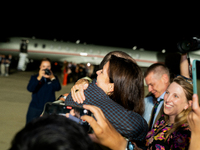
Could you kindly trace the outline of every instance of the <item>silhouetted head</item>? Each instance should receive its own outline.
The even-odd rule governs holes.
[[[70,150],[87,150],[92,150],[93,148],[93,144],[88,135],[82,127],[75,122],[63,116],[55,115],[51,115],[47,116],[44,116],[32,121],[32,122],[28,123],[22,130],[17,133],[12,142],[11,147],[9,150]]]

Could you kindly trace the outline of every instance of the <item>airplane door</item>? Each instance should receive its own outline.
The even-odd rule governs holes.
[[[28,45],[28,40],[22,40],[21,43],[20,48],[20,52],[23,53],[27,53]]]
[[[22,40],[20,46],[20,52],[19,57],[18,68],[17,66],[18,70],[20,70],[25,71],[26,69],[26,68],[28,61],[28,50],[27,52],[28,46],[28,40]]]

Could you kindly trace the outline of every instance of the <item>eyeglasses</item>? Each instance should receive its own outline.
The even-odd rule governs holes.
[[[193,84],[193,80],[191,78],[187,78],[187,77],[181,75],[177,75],[176,77],[180,77],[179,76],[185,79],[186,81],[187,82],[191,84]]]

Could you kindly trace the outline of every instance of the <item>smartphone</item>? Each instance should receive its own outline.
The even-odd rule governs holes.
[[[193,92],[194,94],[198,94],[199,98],[199,103],[200,101],[200,60],[193,60],[192,67],[192,71],[193,85]]]
[[[91,128],[89,124],[89,123],[84,120],[81,119],[81,116],[86,115],[92,116],[93,118],[93,113],[91,111],[87,110],[82,107],[76,106],[62,104],[56,103],[47,102],[49,103],[46,103],[44,108],[43,115],[47,115],[47,114],[49,115],[54,114],[66,116],[68,118],[79,124],[84,128],[86,132],[90,133],[91,132]]]

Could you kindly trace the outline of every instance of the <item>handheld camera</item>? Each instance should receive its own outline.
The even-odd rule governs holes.
[[[51,75],[51,71],[50,70],[46,68],[47,69],[44,69],[46,75]]]
[[[86,115],[92,116],[94,115],[90,112],[92,111],[87,110],[82,107],[69,105],[65,105],[64,103],[61,104],[57,103],[53,103],[49,102],[45,104],[45,106],[44,110],[43,115],[50,114],[48,115],[54,114],[66,116],[68,118],[76,122],[82,126],[85,130],[85,131],[89,133],[90,131],[91,133],[91,128],[89,124],[89,123],[84,120],[81,120],[81,116]]]
[[[196,37],[191,38],[187,39],[181,41],[177,43],[177,47],[180,53],[187,53],[191,51],[194,51],[200,49],[200,38]]]

